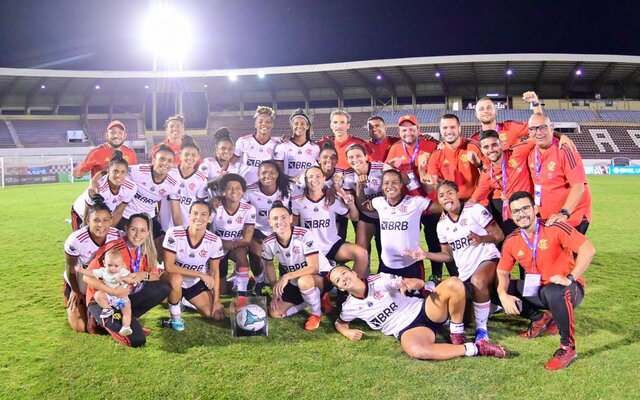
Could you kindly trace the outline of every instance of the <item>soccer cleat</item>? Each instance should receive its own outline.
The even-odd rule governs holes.
[[[119,330],[119,334],[123,336],[128,336],[132,334],[133,332],[131,328],[132,327],[126,326],[121,326],[123,327]]]
[[[262,296],[262,292],[265,287],[267,286],[266,282],[256,282],[253,289],[253,295],[257,297]]]
[[[478,355],[483,356],[499,358],[505,358],[506,354],[505,350],[501,345],[493,343],[487,340],[479,340],[475,344],[478,350]]]
[[[553,357],[549,360],[545,366],[545,369],[550,370],[555,370],[562,369],[567,367],[574,361],[578,358],[578,355],[574,348],[567,346],[561,346],[555,352]]]
[[[114,314],[114,310],[110,307],[108,308],[103,308],[101,313],[100,316],[101,319],[106,319],[110,317]]]
[[[321,301],[321,308],[324,313],[328,315],[329,314],[334,310],[334,307],[330,299],[328,291],[327,293],[326,293],[322,296]]]
[[[464,333],[450,333],[449,337],[452,344],[457,345],[464,345],[466,342],[466,337]]]
[[[316,315],[312,314],[307,320],[305,323],[304,329],[308,331],[311,331],[315,330],[319,328],[322,317],[321,315]]]
[[[486,329],[478,328],[475,332],[475,342],[484,341],[490,341],[489,335],[487,330]]]
[[[170,321],[169,319],[169,324],[172,329],[176,331],[184,331],[185,327],[185,325],[184,320],[180,317],[175,316],[177,317],[171,317]]]
[[[548,325],[545,332],[543,332],[547,335],[552,335],[559,334],[559,329],[557,324],[554,319]]]
[[[551,313],[547,311],[548,312],[544,312],[543,316],[540,320],[536,321],[532,321],[526,331],[520,333],[520,337],[528,339],[532,339],[537,337],[545,333],[551,324],[555,325],[555,328],[552,328],[552,332],[556,333],[558,332],[557,327]]]

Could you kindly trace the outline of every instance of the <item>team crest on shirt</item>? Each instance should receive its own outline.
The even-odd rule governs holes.
[[[368,182],[373,186],[378,186],[380,183],[378,179],[377,178],[373,178]]]
[[[269,148],[267,150],[268,155],[269,154],[273,154],[273,149]]]
[[[242,223],[243,222],[243,218],[240,216],[239,215],[236,219],[237,224],[238,223]]]
[[[165,189],[161,189],[159,192],[160,195],[162,196],[166,195],[167,191],[166,193]]]
[[[546,239],[541,239],[538,244],[538,248],[542,250],[546,250],[548,247],[548,243]]]
[[[196,185],[194,183],[190,183],[188,187],[192,192],[195,189]]]
[[[203,258],[207,257],[208,253],[206,249],[204,249],[202,250],[197,254],[202,258]]]
[[[326,204],[323,204],[322,208],[324,209],[322,210],[328,211],[329,209],[329,205],[325,203]]]
[[[381,291],[377,290],[375,290],[372,296],[377,300],[383,299],[384,295]]]
[[[461,218],[459,222],[460,226],[466,226],[467,222],[467,220],[463,218],[462,220]]]
[[[301,249],[297,246],[293,246],[292,251],[295,254],[300,254]]]
[[[500,133],[499,136],[500,140],[503,141],[507,141],[508,137],[506,133]]]
[[[462,154],[460,157],[460,160],[465,163],[469,162],[468,161],[468,158],[466,154]]]
[[[402,213],[406,213],[408,211],[408,207],[405,205],[400,205],[398,208],[398,210]]]
[[[306,152],[307,155],[312,155],[312,151],[313,153],[312,149],[307,149]]]
[[[554,171],[556,166],[555,162],[551,161],[553,162],[549,162],[548,167],[547,166],[548,171]]]
[[[518,163],[516,159],[511,158],[508,163],[511,168],[516,168],[518,165]]]

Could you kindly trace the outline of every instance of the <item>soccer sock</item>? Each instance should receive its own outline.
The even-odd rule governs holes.
[[[473,343],[469,342],[464,344],[465,350],[465,356],[468,357],[474,356],[477,355],[478,351],[477,346]]]
[[[464,323],[457,323],[451,322],[450,325],[450,333],[459,334],[464,333]]]
[[[174,304],[169,303],[169,309],[171,317],[180,317],[181,315],[181,308],[180,303]]]
[[[249,272],[248,268],[244,268],[242,269],[238,269],[237,273],[236,274],[236,280],[237,288],[238,292],[246,292],[248,287],[249,279]]]
[[[265,283],[266,281],[264,270],[263,268],[263,270],[259,275],[255,276],[255,279],[256,283]]]
[[[305,309],[308,305],[306,301],[304,301],[298,305],[294,305],[287,310],[283,315],[283,317],[288,317],[297,313]]]
[[[487,321],[489,317],[491,302],[487,301],[482,303],[473,302],[473,307],[475,316],[476,324],[476,329],[482,329],[487,330]]]
[[[312,314],[317,315],[321,315],[321,303],[320,290],[316,287],[311,288],[311,289],[300,292],[302,296],[306,303],[308,303],[312,310]]]

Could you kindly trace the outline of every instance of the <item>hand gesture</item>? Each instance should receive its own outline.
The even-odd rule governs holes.
[[[427,259],[428,252],[426,251],[417,243],[416,245],[416,249],[405,248],[404,253],[405,256],[410,256],[413,260],[418,261],[422,260]]]
[[[476,233],[472,231],[470,231],[468,238],[468,239],[473,246],[476,246],[484,242],[483,237],[483,236]]]
[[[528,91],[524,93],[523,92],[522,98],[525,102],[532,103],[539,103],[539,99],[537,94],[533,91]]]

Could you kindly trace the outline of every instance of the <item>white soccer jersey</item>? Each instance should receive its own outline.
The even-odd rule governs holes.
[[[118,278],[122,278],[130,275],[130,271],[125,268],[120,269],[119,273],[113,274],[109,273],[106,267],[101,267],[90,271],[94,277],[99,279],[107,286],[114,289],[120,286],[128,287],[128,284],[119,280]]]
[[[336,168],[334,172],[331,177],[325,179],[325,182],[323,186],[325,188],[332,188],[334,185],[334,180],[336,173],[340,173],[344,174],[344,171],[342,169]],[[306,186],[304,173],[302,174],[295,183],[294,189],[302,191]],[[313,165],[317,166],[317,163]],[[296,193],[297,196],[300,193]]]
[[[382,259],[385,265],[392,269],[399,269],[407,267],[416,262],[409,256],[404,255],[405,248],[414,248],[421,238],[421,216],[424,211],[428,209],[431,204],[431,200],[423,197],[406,195],[396,206],[391,206],[384,197],[377,197],[372,200],[372,205],[376,210],[378,214],[380,222],[380,230],[382,250]]]
[[[178,189],[169,195],[169,200],[180,202],[180,208],[183,224],[188,224],[189,220],[189,211],[192,203],[198,200],[205,200],[208,198],[207,185],[207,178],[205,174],[197,170],[188,177],[184,177],[177,167],[171,171],[172,175],[176,180]],[[170,226],[173,226],[173,220],[171,220]]]
[[[204,236],[199,243],[192,244],[188,237],[187,226],[171,227],[166,234],[163,243],[163,247],[165,250],[175,254],[175,264],[185,269],[202,272],[208,275],[209,271],[209,261],[222,258],[224,256],[224,252],[221,239],[212,232],[206,231]],[[188,288],[200,281],[199,277],[183,276],[182,288]]]
[[[448,215],[444,215],[437,224],[437,233],[441,244],[449,244],[453,252],[454,260],[459,271],[459,278],[464,281],[470,278],[480,264],[484,261],[492,259],[496,259],[500,257],[500,253],[497,248],[493,243],[483,243],[476,246],[472,245],[468,237],[471,231],[475,232],[479,235],[488,235],[486,228],[493,222],[493,217],[487,209],[479,204],[473,204],[465,203],[457,222],[452,221]]]
[[[364,193],[367,199],[371,200],[372,199],[383,195],[382,190],[382,177],[385,164],[381,162],[370,162],[368,177],[368,182],[364,188]],[[356,184],[358,177],[354,170],[350,168],[344,174],[343,188],[346,190],[356,191]],[[361,210],[361,212],[371,218],[378,218],[377,214],[364,211]]]
[[[268,214],[271,209],[273,202],[278,200],[282,202],[285,206],[289,207],[289,198],[283,196],[280,190],[276,190],[273,194],[269,195],[262,192],[258,183],[255,183],[247,186],[247,190],[244,195],[244,200],[255,207],[256,211],[256,229],[263,233],[265,236],[272,233],[272,229],[269,223]]]
[[[291,178],[294,178],[305,172],[309,167],[313,166],[318,158],[320,151],[320,149],[318,145],[310,141],[305,142],[303,145],[299,146],[292,141],[287,141],[289,142],[281,143],[276,146],[273,159],[277,161],[283,161],[284,167],[284,174]]]
[[[239,168],[239,173],[245,180],[247,184],[250,184],[258,181],[258,169],[263,160],[272,159],[275,148],[279,142],[272,138],[271,138],[264,144],[259,143],[255,138],[254,135],[247,135],[238,139],[235,146],[234,153],[236,156],[240,157]]]
[[[324,196],[316,202],[309,199],[306,195],[296,197],[292,198],[292,213],[300,218],[300,226],[313,231],[318,243],[318,249],[325,255],[340,238],[336,224],[336,214],[345,215],[350,211],[341,199],[337,198],[331,206],[327,204]]]
[[[328,273],[331,268],[329,261],[318,249],[314,235],[310,230],[299,227],[293,227],[292,237],[288,243],[283,245],[278,240],[275,234],[270,235],[264,239],[262,249],[262,258],[269,261],[276,259],[279,261],[279,271],[281,276],[289,272],[294,272],[307,266],[306,256],[318,253],[319,273]],[[289,282],[297,286],[297,278]]]
[[[152,217],[156,216],[156,205],[162,198],[167,196],[177,190],[177,183],[174,177],[168,174],[162,182],[154,182],[152,176],[152,165],[134,165],[129,167],[130,172],[129,176],[137,185],[137,191],[133,199],[124,210],[123,217],[128,218],[132,215],[138,213],[146,213]]]
[[[374,330],[380,330],[386,335],[394,335],[397,339],[401,330],[407,327],[419,314],[423,306],[423,299],[415,297],[406,297],[399,289],[403,277],[382,273],[367,277],[367,287],[364,300],[349,295],[343,304],[339,319],[347,323],[359,318],[364,321]]]
[[[98,193],[103,197],[105,205],[107,205],[111,211],[113,213],[117,206],[123,203],[128,204],[133,198],[137,191],[137,185],[127,177],[117,192],[115,194],[109,186],[108,175],[105,175],[98,180]],[[90,206],[94,204],[89,195],[87,188],[76,200],[73,206],[73,210],[82,218],[84,218],[85,204]]]
[[[236,241],[243,238],[244,225],[254,225],[256,222],[256,211],[255,207],[245,202],[241,201],[238,210],[232,215],[229,214],[221,202],[214,211],[214,216],[212,224],[215,234],[224,240]]]
[[[206,174],[208,181],[219,177],[222,172],[233,173],[238,173],[238,163],[234,164],[229,164],[224,170],[215,157],[209,157],[204,159],[203,159],[199,165],[198,170]]]
[[[76,231],[69,235],[64,244],[64,249],[65,253],[71,256],[78,257],[77,263],[85,268],[89,265],[95,254],[101,245],[96,244],[91,237],[89,231],[89,227],[87,226]],[[106,236],[104,244],[117,239],[121,238],[121,232],[114,227],[110,227]],[[86,293],[86,286],[80,274],[76,274],[76,280],[82,293]],[[69,283],[69,279],[65,270],[64,275],[65,282]]]

